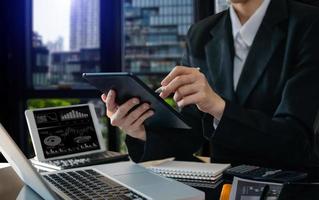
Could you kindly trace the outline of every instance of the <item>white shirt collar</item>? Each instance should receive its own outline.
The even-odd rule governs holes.
[[[261,24],[266,13],[266,12],[271,0],[263,0],[263,2],[255,12],[248,20],[244,25],[241,24],[237,15],[233,7],[234,6],[230,6],[230,14],[232,26],[232,30],[234,39],[234,41],[239,33],[241,37],[244,40],[245,44],[250,48],[252,44],[259,28]]]

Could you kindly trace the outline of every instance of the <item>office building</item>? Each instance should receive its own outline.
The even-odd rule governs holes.
[[[63,51],[64,42],[64,38],[62,37],[58,37],[55,41],[51,41],[47,42],[45,46],[51,51],[49,52],[59,52]]]
[[[99,12],[100,6],[99,0],[72,0],[71,4],[70,29],[70,51],[77,51],[83,48],[98,48],[100,43],[99,32],[100,32],[99,25]]]
[[[100,53],[99,49],[95,49],[89,48],[91,49],[80,49],[80,51],[64,52],[53,52],[51,55],[51,65],[49,73],[49,77],[52,85],[58,85],[59,87],[63,87],[82,88],[86,88],[89,86],[82,80],[82,72],[100,72]]]
[[[141,72],[145,73],[150,72],[161,73],[170,71],[176,64],[178,64],[183,54],[185,43],[185,37],[190,26],[193,22],[194,14],[193,0],[126,0],[124,2],[124,20],[125,42],[125,53],[124,71]]]
[[[33,45],[32,52],[32,68],[33,74],[32,79],[32,83],[34,87],[45,86],[49,85],[49,82],[47,78],[47,74],[49,69],[49,51],[47,47],[43,45],[42,36],[37,33],[38,32],[33,32],[32,37],[32,47]]]

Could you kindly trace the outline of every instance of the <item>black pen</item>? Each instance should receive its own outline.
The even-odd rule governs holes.
[[[266,200],[266,199],[268,195],[269,190],[270,188],[268,184],[266,185],[265,185],[260,196],[260,200]]]

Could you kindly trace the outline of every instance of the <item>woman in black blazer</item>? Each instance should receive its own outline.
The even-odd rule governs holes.
[[[233,68],[234,48],[230,18],[228,10],[200,21],[190,28],[187,38],[187,47],[185,56],[182,62],[184,66],[200,67],[200,71],[183,67],[178,67],[170,74],[175,78],[187,72],[193,75],[189,78],[198,77],[202,79],[200,88],[204,88],[200,97],[214,103],[207,107],[204,100],[199,102],[195,99],[181,103],[182,113],[193,127],[191,131],[172,129],[155,129],[151,127],[145,127],[142,122],[153,114],[148,105],[141,106],[134,111],[129,113],[130,108],[139,103],[132,100],[122,105],[117,105],[114,101],[116,94],[112,92],[101,97],[106,103],[108,115],[111,119],[112,124],[121,128],[127,133],[126,143],[128,147],[131,158],[137,162],[168,157],[175,157],[181,160],[190,160],[195,152],[199,150],[206,139],[210,142],[212,161],[236,164],[249,164],[284,168],[303,169],[317,164],[317,160],[313,153],[314,143],[314,126],[316,115],[319,109],[319,9],[289,0],[272,0],[252,45],[243,69],[236,92],[233,87]],[[178,82],[172,83],[171,78],[167,78],[170,88],[160,95],[164,97],[179,90],[183,84]],[[180,94],[175,96],[177,100],[186,99],[186,95]],[[214,127],[214,119],[219,121],[217,128]],[[175,83],[178,87],[174,88]]]

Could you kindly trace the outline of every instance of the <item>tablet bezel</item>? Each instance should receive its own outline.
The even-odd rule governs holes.
[[[121,77],[126,76],[132,79],[140,86],[150,95],[156,99],[158,103],[163,104],[161,105],[165,107],[174,115],[184,124],[183,127],[167,127],[170,128],[189,129],[193,128],[186,121],[182,115],[169,105],[157,94],[145,84],[145,83],[132,73],[128,72],[112,72],[108,73],[83,73],[82,77],[87,80],[90,84],[94,86],[103,93],[104,92],[106,92],[106,89],[98,88],[98,87],[94,85],[93,79],[100,77],[102,78],[106,76]],[[156,128],[160,127],[161,126],[157,126]]]
[[[79,156],[81,156],[89,154],[102,152],[106,151],[106,144],[104,141],[99,124],[95,109],[93,104],[89,103],[90,104],[82,104],[67,106],[52,107],[37,109],[29,109],[25,111],[25,114],[28,126],[29,131],[36,156],[35,159],[39,160],[40,161],[45,161],[61,159],[74,157]],[[100,148],[96,150],[92,150],[84,152],[76,153],[60,156],[58,156],[50,158],[46,158],[44,154],[39,134],[34,115],[34,111],[43,111],[60,109],[71,108],[82,107],[84,106],[88,106],[89,108],[93,123],[94,127],[100,147]]]

